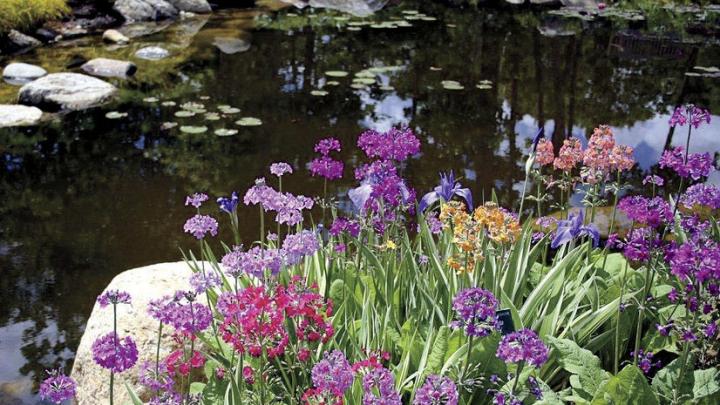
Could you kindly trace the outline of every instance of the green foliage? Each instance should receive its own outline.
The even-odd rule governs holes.
[[[659,404],[658,398],[640,369],[632,365],[628,365],[615,376],[614,376],[601,385],[592,400],[591,405],[608,405],[615,404],[638,405],[654,405]]]
[[[55,19],[60,17],[69,11],[68,7],[65,0],[4,0],[0,2],[0,33],[8,31],[12,29],[24,29],[47,20]]]

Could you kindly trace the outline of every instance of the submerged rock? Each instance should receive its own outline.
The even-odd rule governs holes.
[[[219,49],[222,52],[226,54],[232,54],[244,52],[250,49],[251,45],[249,42],[238,38],[224,37],[214,37],[213,45]]]
[[[8,42],[7,47],[15,51],[28,49],[37,47],[42,45],[42,42],[32,37],[15,30],[12,30],[8,33],[7,38]]]
[[[35,107],[31,107],[22,105],[0,105],[0,128],[6,127],[27,126],[38,124],[43,114],[41,110]]]
[[[120,32],[114,29],[110,29],[105,31],[102,36],[103,40],[107,42],[121,44],[126,44],[130,42],[129,38],[124,35]]]
[[[24,63],[11,63],[5,67],[2,74],[5,81],[11,84],[19,85],[24,84],[44,76],[48,73],[46,70],[38,66]]]
[[[105,291],[112,290],[128,291],[132,299],[132,305],[118,305],[117,310],[118,333],[121,337],[131,336],[136,343],[140,357],[135,367],[115,376],[115,403],[120,404],[131,403],[124,385],[126,382],[134,388],[139,390],[138,377],[139,367],[144,360],[150,360],[149,356],[153,356],[156,350],[158,322],[147,314],[148,301],[173,293],[178,290],[187,290],[189,286],[188,280],[192,272],[185,262],[158,264],[126,271],[116,276],[107,287]],[[109,396],[108,380],[108,372],[93,361],[91,347],[96,338],[113,330],[113,312],[111,308],[102,308],[96,303],[93,309],[76,353],[71,375],[78,383],[76,400],[79,405],[103,404]],[[172,338],[173,327],[164,327],[163,331],[160,355],[162,359],[178,347]],[[202,304],[205,300],[202,295],[196,299]],[[148,393],[140,391],[139,395],[144,399]]]
[[[136,51],[135,56],[141,59],[150,60],[160,60],[165,58],[170,55],[169,51],[161,47],[155,46],[151,46],[149,47],[145,47],[140,49]]]
[[[37,106],[47,111],[70,110],[81,110],[101,105],[111,100],[115,95],[117,90],[115,86],[102,80],[86,75],[75,73],[53,73],[24,85],[19,92],[19,102],[26,105]]]
[[[87,73],[92,75],[104,77],[112,77],[125,78],[134,74],[137,70],[137,66],[131,62],[104,58],[95,58],[82,65],[81,69]]]
[[[179,11],[171,4],[164,0],[116,0],[113,7],[116,11],[122,15],[127,22],[168,19],[177,17]]]

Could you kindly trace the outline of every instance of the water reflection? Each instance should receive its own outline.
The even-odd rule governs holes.
[[[218,14],[209,20],[184,22],[136,39],[129,48],[105,48],[92,40],[75,48],[39,49],[25,60],[48,66],[63,66],[76,54],[129,58],[137,47],[160,43],[174,54],[164,62],[142,62],[136,79],[115,82],[123,88],[120,101],[104,110],[70,114],[39,129],[0,130],[0,153],[3,169],[0,178],[0,292],[0,403],[10,403],[10,397],[30,398],[30,380],[39,378],[44,367],[68,366],[95,297],[113,276],[124,269],[180,258],[178,248],[192,245],[180,231],[188,212],[182,205],[185,195],[201,189],[217,196],[244,190],[276,160],[289,161],[299,173],[288,180],[287,190],[320,196],[323,182],[306,176],[304,166],[313,157],[312,146],[319,137],[336,136],[343,142],[342,158],[353,165],[364,158],[353,146],[357,136],[364,128],[388,129],[391,125],[409,124],[423,139],[422,156],[409,162],[404,173],[420,192],[434,186],[439,170],[455,169],[478,197],[496,189],[504,205],[516,203],[523,178],[523,159],[531,136],[541,124],[557,143],[570,133],[583,139],[598,123],[613,125],[620,141],[635,146],[640,165],[634,176],[641,179],[640,170],[657,170],[656,161],[664,146],[684,143],[684,133],[670,133],[667,126],[668,113],[674,105],[693,101],[719,111],[717,78],[685,76],[695,65],[714,66],[720,63],[719,47],[683,39],[658,42],[657,36],[620,22],[589,25],[530,13],[512,14],[489,10],[479,13],[429,7],[425,12],[440,18],[411,29],[346,31],[334,25],[298,25],[278,30],[267,28],[254,31],[252,37],[238,32],[251,30],[254,12]],[[176,102],[199,101],[212,110],[219,104],[229,104],[243,110],[236,118],[215,123],[173,117],[177,108],[142,102],[149,95]],[[180,121],[189,125],[228,126],[241,115],[262,118],[264,126],[242,129],[237,136],[225,138],[159,130],[164,121]],[[351,89],[352,74],[372,66],[403,66],[401,71],[380,74],[378,82],[395,90]],[[718,117],[713,115],[713,123],[694,134],[692,150],[719,151]],[[242,38],[252,43],[248,50],[227,54],[216,47],[218,37]],[[256,237],[258,219],[253,209],[240,211],[246,242]],[[336,87],[327,86],[327,70],[343,70],[351,73]],[[109,109],[128,112],[128,119],[113,122],[103,116]],[[346,178],[334,185],[339,197],[354,183],[347,171]],[[442,80],[458,80],[466,90],[443,90]],[[17,89],[0,84],[0,98],[9,99]],[[320,98],[309,93],[322,86],[330,94]],[[493,85],[484,91],[474,86],[485,79]],[[397,15],[392,7],[380,15]]]

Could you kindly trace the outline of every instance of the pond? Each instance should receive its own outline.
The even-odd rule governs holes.
[[[583,139],[597,124],[610,124],[620,142],[634,146],[639,163],[633,174],[637,185],[647,171],[658,171],[657,160],[665,146],[685,144],[685,134],[671,131],[667,123],[673,106],[691,102],[720,111],[719,41],[655,27],[654,23],[609,19],[590,21],[533,11],[455,9],[425,2],[403,2],[364,19],[329,10],[227,10],[175,23],[133,27],[133,33],[144,33],[124,47],[102,44],[98,38],[82,38],[12,58],[41,65],[52,72],[63,71],[76,59],[101,56],[133,60],[139,67],[134,78],[109,80],[121,88],[118,100],[102,108],[59,116],[36,128],[0,130],[0,270],[0,403],[34,403],[33,388],[45,368],[63,366],[68,370],[94,300],[115,274],[130,268],[182,258],[180,250],[195,246],[181,227],[192,211],[182,205],[186,195],[199,190],[218,197],[236,190],[242,194],[274,161],[288,161],[297,172],[284,181],[286,190],[311,196],[323,194],[323,181],[309,177],[306,167],[317,139],[333,135],[343,142],[342,159],[352,165],[363,158],[355,146],[357,135],[368,128],[385,130],[395,125],[410,125],[423,141],[421,155],[409,162],[403,172],[420,194],[435,186],[439,171],[453,169],[480,199],[495,190],[504,207],[517,202],[524,177],[524,159],[530,139],[541,125],[557,144],[569,133]],[[714,115],[712,123],[694,134],[691,151],[720,151],[720,117]],[[245,244],[257,238],[259,219],[255,209],[241,208],[240,216]],[[155,62],[134,59],[134,51],[149,44],[166,47],[172,56]],[[348,168],[343,179],[331,185],[330,191],[341,204],[347,204],[346,191],[355,183]],[[0,102],[13,101],[19,88],[0,83]]]

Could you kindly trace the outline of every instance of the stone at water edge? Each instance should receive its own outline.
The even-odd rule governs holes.
[[[169,56],[170,52],[162,47],[154,46],[145,47],[138,50],[134,55],[138,58],[148,60],[160,60],[165,58]]]
[[[39,108],[20,105],[4,105],[0,104],[0,128],[6,127],[29,126],[37,124],[42,117],[42,112]]]
[[[89,61],[80,68],[87,73],[92,75],[104,77],[114,77],[123,78],[134,75],[137,70],[137,66],[131,62],[111,59],[103,58],[97,58]]]
[[[11,63],[4,68],[2,75],[7,82],[11,84],[24,84],[44,76],[47,75],[47,71],[41,67],[34,65],[23,63]]]
[[[18,49],[24,49],[37,47],[42,45],[42,42],[32,37],[15,30],[11,30],[7,35],[7,39],[10,43],[10,44]]]
[[[210,5],[207,0],[166,0],[171,4],[177,9],[181,11],[195,13],[204,14],[212,12],[212,9]]]
[[[19,103],[32,106],[37,106],[47,111],[70,110],[81,110],[101,105],[113,99],[117,91],[116,87],[102,80],[86,75],[74,73],[53,73],[36,80],[25,85],[19,90]]]
[[[116,0],[113,7],[113,9],[122,15],[126,22],[145,21],[153,21],[177,17],[179,11],[171,4],[164,0]]]
[[[109,29],[104,32],[102,38],[106,42],[121,44],[126,44],[130,42],[129,38],[124,35],[120,32],[114,29]]]
[[[214,37],[213,45],[217,48],[222,52],[226,54],[232,54],[244,52],[250,49],[251,45],[250,43],[244,40],[238,38],[224,37]]]
[[[114,399],[115,404],[130,404],[130,399],[124,386],[126,382],[138,392],[142,399],[147,400],[150,393],[142,389],[138,383],[138,371],[143,361],[148,360],[154,361],[157,338],[158,321],[147,315],[147,306],[150,300],[172,294],[178,290],[188,290],[190,286],[188,281],[192,272],[185,262],[164,263],[128,270],[116,276],[105,289],[126,291],[131,295],[132,305],[122,304],[117,307],[119,337],[131,336],[138,347],[138,362],[134,367],[115,376]],[[109,395],[109,372],[95,363],[92,357],[92,345],[96,338],[113,330],[113,312],[111,307],[101,309],[96,302],[88,321],[76,353],[71,375],[78,383],[76,400],[78,405],[93,405],[106,403]],[[163,330],[160,357],[164,358],[173,351],[179,348],[171,336],[174,328],[167,325]],[[206,299],[204,296],[197,296],[198,303],[204,303]],[[208,262],[206,269],[211,268]]]

